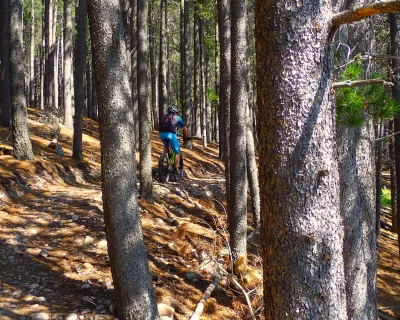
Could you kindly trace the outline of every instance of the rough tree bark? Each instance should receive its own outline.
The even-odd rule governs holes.
[[[191,87],[190,57],[190,7],[189,0],[184,0],[184,56],[185,62],[184,60],[185,78],[185,104],[184,108],[185,112],[184,116],[184,120],[189,128],[193,121],[192,112]]]
[[[342,248],[343,234],[339,206],[339,181],[335,139],[335,124],[333,104],[329,95],[331,91],[329,83],[331,66],[330,48],[327,44],[330,32],[331,1],[307,1],[300,4],[283,0],[269,1],[255,0],[257,72],[257,96],[259,151],[260,157],[260,189],[262,209],[261,226],[261,239],[263,248],[264,294],[265,319],[347,319],[346,310]]]
[[[159,61],[159,81],[158,85],[159,99],[159,122],[161,122],[161,118],[167,111],[167,80],[166,51],[166,20],[165,13],[167,2],[166,0],[161,0],[160,15],[161,13],[160,34]]]
[[[137,186],[135,152],[135,133],[133,125],[133,112],[130,97],[130,70],[124,38],[125,34],[122,11],[123,5],[122,0],[89,0],[89,11],[90,29],[93,46],[99,110],[102,161],[103,203],[109,255],[115,290],[118,317],[122,319],[149,320],[158,319],[155,296],[149,272],[145,245],[143,239],[137,196]]]
[[[72,89],[73,91],[72,82],[72,49],[73,45],[72,30],[72,0],[64,0],[64,35],[63,39],[64,43],[64,71],[63,75],[64,79],[63,91],[64,117],[64,124],[67,128],[72,129],[73,127],[73,121],[72,98]]]
[[[148,90],[149,86],[148,81],[148,70],[147,66],[148,56],[147,33],[147,9],[145,0],[137,0],[137,12],[138,52],[137,56],[138,66],[138,80],[137,84],[138,88],[139,122],[139,138],[140,160],[140,194],[149,202],[153,202],[152,183],[152,170],[151,147],[151,109],[148,98]]]
[[[76,49],[76,67],[74,83],[75,85],[75,108],[73,128],[74,128],[73,139],[73,159],[82,160],[82,141],[83,119],[83,113],[85,106],[85,89],[84,78],[86,62],[86,53],[87,49],[86,40],[86,28],[87,0],[79,0],[78,13],[77,11],[78,19]]]
[[[10,9],[7,1],[1,1],[0,5],[2,18],[2,29],[0,30],[2,35],[1,44],[1,66],[0,71],[1,83],[0,92],[1,96],[0,115],[0,125],[4,127],[10,127],[11,123],[11,104],[10,71],[10,53],[9,30],[9,21]]]
[[[229,205],[229,223],[230,243],[235,274],[245,271],[247,264],[247,177],[246,154],[246,122],[247,98],[247,45],[246,37],[247,19],[247,1],[243,0],[231,0],[231,19],[232,33],[231,50],[232,54],[231,67],[230,126],[231,130],[230,135],[230,148],[236,152],[230,152],[229,159],[230,188]]]
[[[229,195],[230,193],[229,188],[230,184],[229,165],[229,160],[230,148],[229,144],[230,128],[230,102],[231,80],[231,41],[230,18],[230,0],[217,0],[218,14],[219,36],[220,48],[220,76],[219,99],[219,107],[221,110],[221,117],[224,121],[220,123],[220,143],[224,143],[224,152],[225,172],[227,203],[229,203]],[[228,220],[230,215],[228,213]]]
[[[23,40],[22,17],[22,0],[10,0],[9,32],[10,48],[10,82],[12,106],[11,108],[12,114],[12,122],[14,157],[20,160],[30,160],[34,158],[29,132],[27,110],[25,92],[25,79],[24,64],[20,62],[24,60]]]

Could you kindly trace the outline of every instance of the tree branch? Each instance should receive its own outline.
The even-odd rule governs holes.
[[[207,288],[203,295],[194,312],[190,319],[191,320],[199,320],[204,309],[204,306],[206,301],[209,297],[214,289],[218,287],[218,284],[220,279],[222,275],[222,271],[220,270],[217,274],[213,282]]]
[[[332,86],[333,89],[343,88],[352,87],[356,87],[370,85],[380,84],[389,86],[393,86],[393,84],[392,82],[388,82],[384,80],[380,79],[371,79],[367,80],[360,80],[339,82],[333,83]]]
[[[340,26],[340,25],[353,23],[361,20],[365,18],[373,15],[387,13],[396,12],[400,12],[400,0],[384,0],[375,3],[369,4],[364,6],[349,10],[344,11],[339,13],[332,16],[332,27],[336,28]]]
[[[378,141],[386,139],[394,136],[400,133],[400,131],[398,131],[392,134],[388,135],[387,135],[383,137],[375,139],[375,141]]]

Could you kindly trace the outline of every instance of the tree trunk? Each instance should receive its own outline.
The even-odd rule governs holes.
[[[249,104],[247,110],[246,146],[247,172],[248,176],[250,193],[251,197],[251,201],[253,218],[253,222],[256,228],[260,228],[260,196],[258,176],[258,170],[256,160],[254,141],[253,121],[252,116],[252,109]]]
[[[152,170],[151,147],[151,106],[149,105],[148,94],[147,94],[149,85],[148,82],[148,70],[147,65],[148,57],[147,34],[147,9],[145,0],[137,0],[137,11],[138,51],[138,84],[137,82],[138,90],[139,120],[139,135],[140,157],[140,194],[149,202],[153,202],[152,183]]]
[[[200,101],[201,107],[200,111],[201,117],[201,135],[203,139],[203,146],[207,148],[207,133],[206,129],[207,123],[206,97],[206,75],[205,58],[204,35],[204,21],[203,17],[199,17],[198,24],[199,22],[199,37],[200,59]]]
[[[82,141],[83,119],[83,113],[85,106],[85,88],[84,79],[86,63],[86,53],[87,49],[86,40],[86,24],[87,4],[86,0],[79,0],[78,13],[77,11],[78,18],[76,48],[76,67],[74,83],[75,85],[75,107],[73,129],[74,127],[73,142],[73,159],[82,160]]]
[[[155,51],[155,36],[153,20],[153,7],[154,5],[153,0],[149,0],[149,15],[148,19],[149,23],[149,36],[150,34],[149,41],[150,60],[151,82],[151,107],[153,114],[154,124],[153,122],[153,127],[156,131],[158,128],[158,122],[159,116],[158,118],[157,97],[157,78],[156,74]]]
[[[159,82],[158,86],[159,90],[158,89],[159,95],[159,122],[161,122],[161,118],[167,111],[167,86],[166,79],[167,75],[166,62],[166,19],[165,12],[167,4],[167,0],[161,0],[160,13],[161,17],[160,32],[159,60]]]
[[[29,132],[27,110],[25,92],[25,80],[24,63],[20,63],[24,61],[23,39],[22,18],[22,0],[10,0],[9,34],[10,52],[10,74],[12,109],[13,146],[14,150],[14,157],[19,160],[30,160],[34,158]]]
[[[227,204],[229,204],[230,190],[229,160],[230,148],[229,140],[230,130],[230,105],[231,83],[231,41],[230,18],[230,4],[229,0],[217,0],[218,12],[219,35],[220,43],[220,76],[219,107],[221,111],[220,129],[221,133],[220,138],[220,143],[223,143],[225,147],[224,150],[225,174]],[[230,216],[228,212],[228,221]]]
[[[130,15],[130,50],[127,51],[130,53],[131,65],[131,94],[132,106],[134,114],[134,121],[133,125],[134,127],[136,140],[135,145],[136,150],[140,149],[139,148],[139,118],[138,103],[137,80],[137,45],[138,47],[137,38],[137,26],[136,22],[137,18],[137,0],[125,0],[128,2],[130,1],[131,10]],[[129,20],[129,18],[126,19]]]
[[[45,35],[45,60],[44,83],[44,106],[46,110],[53,110],[54,106],[54,60],[54,55],[53,24],[53,12],[54,0],[45,0],[45,17],[44,21]]]
[[[191,88],[191,83],[190,60],[190,7],[189,0],[184,0],[184,52],[185,52],[184,56],[185,62],[184,60],[185,76],[185,100],[184,98],[185,104],[184,109],[185,111],[184,120],[189,129],[193,122],[192,111]]]
[[[87,108],[86,117],[93,119],[93,109],[92,90],[92,84],[93,80],[91,63],[90,58],[91,54],[89,53],[86,58],[86,79],[87,87],[86,85]]]
[[[124,27],[122,9],[122,0],[88,0],[91,37],[93,45],[95,64],[95,76],[98,87],[99,103],[102,164],[103,198],[104,215],[111,269],[114,283],[118,317],[122,319],[132,319],[149,320],[158,319],[155,295],[151,280],[141,226],[137,196],[137,186],[135,152],[135,131],[133,125],[134,118],[130,97],[130,70],[124,38]]]
[[[99,119],[99,115],[97,95],[97,87],[95,75],[95,62],[93,48],[92,51],[92,119],[96,121],[100,120]],[[92,49],[93,47],[93,41],[91,38],[92,44]]]
[[[395,137],[391,140],[390,144],[393,154],[390,158],[393,163],[393,169],[391,172],[392,205],[392,230],[400,235],[399,230],[400,215],[399,214],[400,206],[399,202],[400,198],[400,171],[398,171],[400,167],[400,145],[399,138]],[[399,33],[398,22],[398,15],[393,13],[389,14],[390,36],[391,41],[390,46],[390,52],[391,56],[397,56],[399,53],[399,43],[397,38]],[[398,59],[392,59],[391,64],[393,75],[391,80],[393,84],[392,89],[392,95],[396,102],[400,103],[400,92],[398,78],[400,75]],[[398,117],[393,120],[394,133],[395,131],[400,129],[400,121]],[[400,246],[400,238],[399,240],[399,248]]]
[[[7,1],[2,0],[0,6],[1,6],[2,24],[1,35],[2,33],[1,48],[1,66],[0,71],[1,85],[0,92],[1,96],[0,115],[0,125],[4,127],[10,127],[11,123],[11,95],[10,72],[10,52],[9,29],[9,21],[10,9]]]
[[[64,123],[67,128],[72,129],[73,127],[73,121],[72,98],[72,81],[71,83],[73,73],[72,72],[72,48],[73,44],[72,31],[72,0],[64,0],[64,24],[65,22],[64,31],[64,74],[64,84],[63,88],[64,92],[63,94],[64,100],[63,99],[64,111]]]
[[[231,47],[232,56],[231,65],[231,83],[232,87],[230,105],[230,149],[236,151],[229,154],[230,193],[229,204],[230,206],[229,211],[230,217],[229,221],[230,243],[234,268],[234,272],[237,274],[246,270],[247,262],[247,184],[246,147],[246,120],[247,98],[246,78],[247,74],[246,27],[247,29],[247,1],[243,0],[231,0],[231,13],[232,38]]]
[[[329,96],[331,89],[329,83],[331,67],[331,55],[328,43],[331,12],[330,1],[310,2],[301,6],[284,0],[269,1],[255,0],[257,72],[257,100],[260,167],[260,189],[262,209],[261,224],[261,238],[263,249],[264,295],[265,319],[347,319],[342,246],[343,242],[343,230],[339,207],[339,181],[335,139],[335,118],[333,104]]]
[[[35,87],[34,85],[35,73],[34,75],[35,57],[35,24],[35,4],[34,0],[31,0],[31,13],[30,34],[30,59],[29,68],[30,66],[29,73],[29,106],[32,107],[34,106]]]
[[[184,0],[180,0],[180,64],[180,104],[182,108],[182,114],[184,118],[186,113],[185,106],[185,56],[184,35]]]
[[[376,145],[375,163],[376,169],[375,173],[376,191],[376,202],[375,206],[376,210],[375,214],[376,216],[376,240],[378,241],[380,234],[381,203],[382,181],[382,140],[379,140]],[[383,126],[384,125],[380,122],[375,125],[375,135],[378,139],[382,137]]]
[[[372,121],[367,121],[366,125],[358,129],[341,127],[338,128],[338,154],[340,181],[341,212],[344,226],[344,235],[343,248],[347,310],[348,319],[377,319],[376,282],[376,249],[374,209],[375,205],[374,154],[374,137]]]
[[[193,136],[200,138],[202,133],[201,132],[201,123],[200,118],[201,120],[200,97],[200,57],[199,53],[200,49],[199,38],[199,27],[198,6],[199,5],[195,4],[194,14],[193,17],[194,23],[193,32],[194,42],[193,47],[194,45],[193,54],[194,63],[193,72],[193,93],[194,97],[193,104],[193,112],[194,116],[193,121],[191,128]]]

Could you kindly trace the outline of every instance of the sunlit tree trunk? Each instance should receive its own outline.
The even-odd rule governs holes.
[[[74,127],[73,142],[73,159],[82,160],[82,141],[83,119],[83,113],[85,106],[85,83],[84,79],[86,63],[86,53],[87,49],[86,40],[86,17],[87,9],[86,11],[87,4],[86,0],[79,0],[78,13],[77,11],[78,18],[76,48],[76,67],[74,83],[75,87],[75,107],[73,129]]]
[[[125,29],[122,10],[123,6],[122,0],[88,0],[89,10],[90,29],[93,46],[99,110],[101,146],[101,152],[103,204],[109,256],[115,291],[117,314],[120,319],[132,320],[136,319],[147,320],[158,320],[156,301],[148,266],[146,249],[144,244],[138,205],[135,151],[135,131],[133,126],[134,118],[131,102],[130,77],[130,70],[125,41]]]
[[[34,72],[35,68],[35,35],[35,5],[34,0],[31,0],[31,13],[30,34],[30,50],[29,77],[29,106],[32,107],[34,106],[35,86],[35,80],[34,82],[35,76]]]
[[[246,39],[247,17],[247,1],[243,0],[231,0],[231,19],[232,35],[231,50],[232,54],[231,67],[230,125],[230,148],[235,151],[229,154],[230,191],[229,202],[229,213],[230,217],[229,221],[230,243],[234,268],[234,272],[237,274],[246,270],[247,262],[247,179],[246,152],[246,121],[247,97],[246,79],[247,73],[247,52]]]
[[[24,64],[20,62],[24,60],[23,40],[22,17],[22,0],[10,0],[9,34],[10,44],[10,76],[12,108],[12,122],[14,157],[20,160],[29,160],[34,158],[29,132],[27,110],[25,92],[25,79]]]
[[[219,107],[221,111],[220,143],[223,143],[225,147],[224,151],[225,173],[226,189],[227,203],[229,203],[230,189],[229,161],[230,147],[229,141],[230,131],[230,105],[231,83],[231,51],[230,8],[230,0],[217,0],[220,47],[220,77],[219,100]],[[228,220],[230,215],[228,213]]]
[[[137,11],[138,51],[138,84],[137,82],[138,90],[139,118],[139,135],[140,157],[140,194],[149,202],[154,202],[152,190],[152,170],[151,147],[151,108],[148,97],[148,90],[149,86],[148,81],[148,66],[147,68],[148,58],[147,31],[147,9],[145,0],[137,0]]]
[[[338,164],[336,155],[334,106],[330,94],[331,49],[328,43],[332,11],[330,1],[296,3],[283,0],[269,1],[255,0],[257,75],[257,100],[260,167],[261,221],[261,240],[263,248],[264,296],[265,319],[347,319],[343,258],[343,228],[340,213]]]
[[[73,121],[72,98],[72,91],[73,89],[71,80],[73,75],[72,70],[72,49],[73,45],[72,38],[72,0],[64,0],[64,38],[63,36],[64,44],[64,82],[63,89],[64,91],[63,95],[64,101],[64,123],[67,128],[72,129],[73,127]]]

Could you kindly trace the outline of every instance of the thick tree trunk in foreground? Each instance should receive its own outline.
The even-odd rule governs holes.
[[[133,113],[130,97],[130,69],[124,39],[124,27],[122,10],[123,6],[122,0],[89,0],[89,16],[95,63],[95,74],[97,85],[100,125],[102,164],[103,198],[104,214],[111,268],[114,282],[118,316],[120,319],[151,320],[158,319],[155,296],[149,272],[145,245],[144,245],[137,198],[137,187],[135,153],[135,136],[133,122]]]
[[[231,12],[232,26],[232,39],[231,50],[232,54],[231,67],[231,81],[232,87],[230,105],[230,126],[231,130],[230,139],[230,148],[235,152],[231,152],[229,158],[230,188],[229,211],[230,217],[229,221],[230,243],[235,272],[237,274],[245,270],[247,263],[247,185],[246,130],[247,124],[246,120],[247,100],[247,52],[246,39],[247,17],[247,1],[243,0],[232,0]]]
[[[266,319],[347,319],[342,246],[343,242],[343,230],[339,207],[339,181],[335,139],[335,115],[329,94],[331,90],[329,83],[331,66],[330,48],[327,44],[331,12],[330,1],[308,2],[300,6],[284,0],[269,1],[255,0],[256,26],[258,130],[260,162],[260,189],[262,208],[261,227],[264,269],[264,301]]]
[[[9,26],[10,52],[10,64],[11,86],[12,112],[13,143],[14,153],[14,157],[20,160],[29,160],[34,158],[29,132],[27,110],[25,92],[25,81],[24,64],[20,61],[24,61],[24,57],[22,33],[22,0],[10,0],[10,22]]]
[[[140,159],[140,194],[149,202],[153,201],[152,186],[152,172],[151,149],[151,106],[149,105],[148,94],[149,83],[148,82],[148,69],[147,65],[148,57],[147,32],[147,9],[145,0],[137,0],[137,11],[138,51],[137,59],[138,61],[138,80],[137,84],[138,88],[139,122],[139,137]]]

